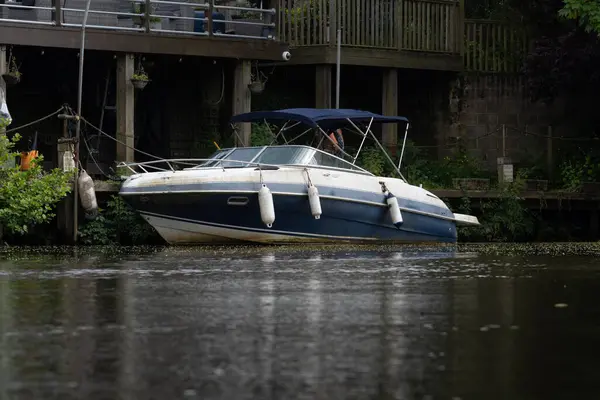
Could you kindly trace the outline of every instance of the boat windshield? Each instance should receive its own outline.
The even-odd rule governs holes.
[[[311,147],[298,145],[287,145],[283,146],[272,146],[240,148],[219,150],[210,157],[210,160],[198,167],[203,168],[208,167],[231,168],[241,168],[256,164],[279,165],[304,165],[330,167],[350,170],[355,171],[365,171],[349,162],[325,152]]]
[[[209,161],[207,161],[201,164],[200,167],[213,167],[218,166],[218,162],[229,153],[232,151],[230,149],[226,149],[224,150],[219,150],[211,155],[212,156],[208,157]]]

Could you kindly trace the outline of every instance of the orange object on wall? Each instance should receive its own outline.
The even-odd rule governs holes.
[[[34,159],[39,156],[37,155],[39,154],[37,150],[32,150],[28,152],[22,152],[21,155],[20,169],[21,171],[25,171],[30,170],[33,159]]]

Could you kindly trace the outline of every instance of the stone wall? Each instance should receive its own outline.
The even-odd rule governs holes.
[[[547,144],[546,136],[551,128],[553,136],[561,135],[565,128],[560,126],[563,113],[561,103],[548,106],[541,102],[533,103],[528,98],[522,78],[512,75],[468,75],[457,81],[450,99],[450,109],[454,116],[445,141],[452,141],[456,136],[466,137],[467,148],[480,156],[491,166],[496,164],[497,157],[509,157],[518,164],[545,163]]]

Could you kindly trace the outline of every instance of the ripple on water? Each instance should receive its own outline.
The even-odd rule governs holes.
[[[72,398],[86,392],[90,400],[113,398],[317,398],[378,398],[378,392],[397,399],[448,398],[524,398],[523,388],[543,390],[528,371],[535,370],[558,388],[568,375],[568,389],[594,387],[595,381],[586,381],[585,366],[595,365],[594,357],[579,351],[577,362],[573,362],[573,345],[591,349],[596,340],[597,322],[594,304],[600,283],[596,259],[517,255],[513,252],[491,254],[470,248],[467,253],[456,252],[404,250],[389,246],[383,251],[341,249],[303,251],[170,249],[147,254],[91,254],[29,263],[26,256],[0,265],[0,353],[9,365],[8,390],[16,398]],[[539,354],[553,354],[540,365]],[[571,365],[566,372],[559,365]]]

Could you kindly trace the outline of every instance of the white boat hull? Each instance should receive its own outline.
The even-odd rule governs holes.
[[[140,174],[126,181],[122,186],[121,194],[158,232],[170,244],[178,245],[244,242],[281,244],[285,243],[394,242],[407,243],[456,242],[456,221],[453,214],[440,199],[421,188],[407,184],[399,179],[383,178],[346,172],[314,168],[286,168],[258,171],[252,168],[221,169],[217,168]],[[262,181],[272,192],[275,218],[272,228],[262,221],[258,193]],[[308,192],[307,170],[313,185],[318,188],[322,212],[318,220],[312,215]],[[401,224],[394,225],[382,186],[382,181],[388,190],[397,197],[402,219]]]

